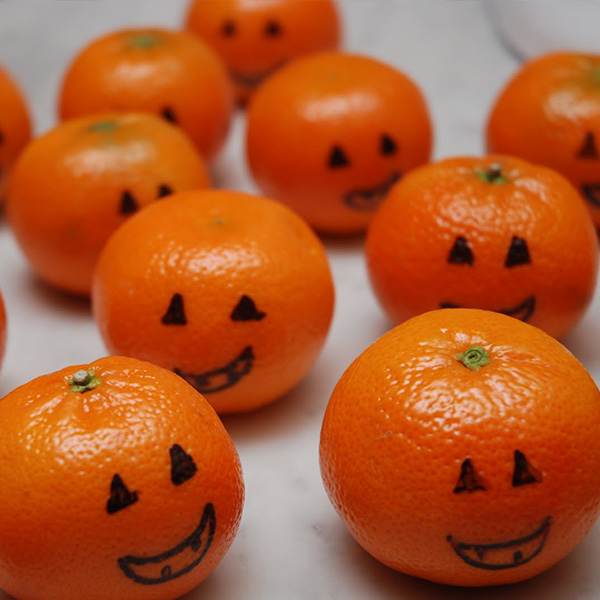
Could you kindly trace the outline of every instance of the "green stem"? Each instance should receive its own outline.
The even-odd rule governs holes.
[[[138,49],[150,49],[160,44],[160,38],[157,34],[153,33],[142,33],[131,36],[128,40],[128,43],[130,47]]]
[[[71,378],[66,382],[70,387],[70,391],[82,393],[89,391],[97,387],[102,383],[101,380],[96,377],[93,369],[86,370],[82,369],[75,372]]]
[[[487,351],[483,348],[479,346],[472,346],[463,352],[453,356],[466,367],[474,371],[478,371],[483,366],[490,364],[491,360]]]
[[[113,131],[117,129],[118,125],[117,121],[113,120],[108,121],[99,121],[93,124],[89,128],[89,132],[106,132]]]
[[[488,183],[495,184],[503,184],[507,182],[507,180],[503,173],[502,166],[498,163],[493,163],[488,166],[487,170],[481,170],[476,171],[476,175]]]

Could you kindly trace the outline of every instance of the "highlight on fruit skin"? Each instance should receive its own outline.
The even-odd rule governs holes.
[[[584,367],[563,345],[539,329],[502,314],[474,309],[441,309],[419,315],[390,330],[369,347],[348,367],[333,391],[324,416],[320,444],[320,464],[325,489],[337,513],[358,543],[377,560],[400,572],[444,584],[467,586],[499,585],[525,580],[547,570],[571,552],[587,535],[600,515],[600,391]]]
[[[85,365],[75,365],[36,378],[7,394],[0,403],[0,474],[3,484],[0,490],[0,587],[16,599],[33,598],[40,600],[104,600],[111,598],[174,600],[197,586],[216,568],[236,537],[243,509],[244,485],[240,461],[232,441],[213,409],[198,392],[175,374],[150,363],[123,357],[109,356]]]

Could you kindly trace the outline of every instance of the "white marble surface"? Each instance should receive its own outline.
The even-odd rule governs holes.
[[[361,240],[327,243],[337,289],[336,313],[328,341],[312,373],[295,391],[263,411],[224,420],[242,458],[248,497],[239,534],[225,559],[202,585],[184,598],[188,600],[333,600],[501,598],[508,594],[514,599],[581,600],[600,597],[600,527],[565,561],[533,580],[504,589],[463,589],[440,586],[398,574],[380,565],[354,543],[328,502],[321,483],[318,464],[318,443],[321,420],[328,397],[337,379],[353,358],[389,327],[369,288],[363,262]],[[435,127],[435,158],[461,154],[478,154],[483,151],[482,128],[493,97],[518,62],[496,38],[482,2],[476,1],[451,2],[439,1],[346,0],[342,5],[348,50],[371,54],[398,66],[414,78],[427,95]],[[137,24],[178,25],[185,6],[183,0],[91,1],[76,0],[50,1],[6,0],[0,3],[0,61],[12,69],[28,96],[39,133],[53,125],[58,82],[69,58],[92,37],[116,27]],[[33,279],[4,222],[0,226],[0,285],[6,301],[9,323],[9,339],[0,381],[0,395],[38,375],[106,354],[86,303],[69,298],[45,287]],[[597,297],[587,316],[565,342],[600,382],[600,306]],[[253,191],[243,158],[243,115],[238,116],[228,145],[217,164],[216,172],[220,185]]]

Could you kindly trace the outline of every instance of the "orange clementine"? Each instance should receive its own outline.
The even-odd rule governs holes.
[[[334,290],[325,250],[316,236],[300,218],[283,205],[268,199],[232,191],[200,190],[175,194],[167,204],[155,203],[134,216],[109,239],[98,261],[92,292],[92,308],[104,341],[111,352],[141,358],[173,370],[202,392],[219,413],[240,412],[255,409],[284,395],[305,376],[316,359],[327,334],[332,316]]]
[[[30,139],[31,133],[31,124],[25,100],[17,85],[8,72],[0,66],[0,202],[4,199],[7,175],[20,152]]]
[[[505,86],[495,101],[490,113],[486,133],[487,144],[489,152],[510,154],[554,168],[570,179],[586,199],[596,227],[600,229],[600,55],[580,53],[571,51],[546,54],[529,61],[523,65]]]
[[[219,57],[205,44],[191,34],[161,29],[127,29],[114,32],[93,41],[76,56],[65,74],[60,91],[59,111],[62,120],[112,110],[141,111],[154,113],[179,126],[186,132],[203,155],[210,161],[217,154],[226,139],[233,110],[233,91],[224,65]]]
[[[577,546],[596,522],[600,509],[600,392],[582,364],[558,342],[539,329],[505,315],[474,309],[445,309],[422,314],[391,330],[366,350],[349,367],[336,386],[326,410],[321,435],[320,458],[324,484],[331,501],[356,540],[377,559],[398,571],[447,584],[472,586],[504,584],[529,578],[552,566]]]
[[[240,462],[233,443],[213,409],[193,388],[168,370],[131,358],[107,357],[87,365],[73,366],[39,377],[8,394],[0,404],[0,474],[3,483],[0,492],[0,587],[22,600],[105,600],[117,598],[152,600],[172,600],[193,588],[215,568],[233,542],[240,522],[244,491]]]
[[[256,91],[248,108],[246,140],[249,165],[256,182],[265,194],[289,205],[320,232],[339,234],[357,233],[365,229],[375,209],[394,183],[409,170],[428,161],[431,150],[431,126],[425,101],[417,86],[406,76],[393,67],[368,57],[337,52],[324,52],[298,59],[285,66],[272,76]]]
[[[563,177],[552,170],[510,157],[490,156],[485,158],[467,157],[451,158],[415,170],[393,188],[370,224],[365,247],[369,275],[378,299],[392,320],[398,322],[426,311],[446,307],[479,308],[498,311],[528,322],[559,338],[567,334],[583,316],[595,289],[598,261],[598,247],[591,219],[576,189]]]
[[[216,2],[209,0],[194,0],[190,5],[186,18],[185,27],[208,43],[223,59],[227,66],[240,103],[245,102],[256,87],[267,77],[289,60],[312,52],[337,49],[340,36],[340,22],[335,1],[329,0],[223,0]]]
[[[112,232],[137,210],[153,201],[167,197],[176,191],[210,186],[209,176],[203,160],[187,136],[178,129],[154,115],[139,113],[104,113],[67,121],[30,143],[15,165],[7,202],[7,213],[13,232],[31,267],[41,279],[63,290],[82,295],[89,295],[94,266],[101,249]]]

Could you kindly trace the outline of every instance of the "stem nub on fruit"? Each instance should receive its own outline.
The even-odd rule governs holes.
[[[486,170],[478,170],[477,175],[482,179],[488,183],[495,184],[503,184],[507,182],[507,180],[502,170],[502,166],[498,163],[493,163],[488,166]]]
[[[487,351],[483,348],[479,346],[472,346],[463,352],[453,356],[466,367],[474,371],[478,371],[483,366],[490,364],[491,360]]]
[[[128,43],[130,47],[138,49],[149,49],[159,45],[160,41],[160,37],[154,33],[140,33],[130,37],[128,40]]]
[[[99,121],[93,124],[89,127],[89,131],[94,132],[106,132],[113,131],[118,128],[118,124],[116,120],[107,120],[105,121]]]
[[[86,370],[82,369],[75,372],[71,378],[66,382],[70,387],[70,391],[82,393],[89,391],[97,387],[102,383],[101,380],[96,377],[93,369]]]

